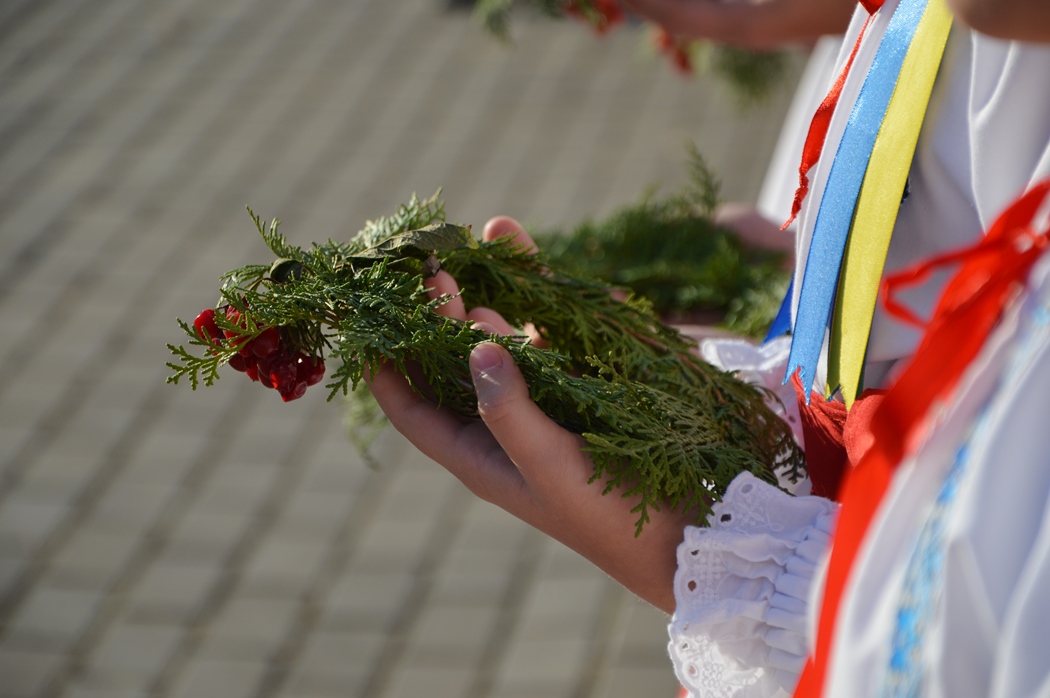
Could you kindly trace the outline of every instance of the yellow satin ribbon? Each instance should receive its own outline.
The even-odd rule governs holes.
[[[848,410],[859,391],[873,316],[885,260],[918,138],[945,46],[952,18],[943,0],[930,0],[925,10],[904,60],[901,72],[875,142],[859,195],[841,269],[830,337],[828,365],[828,397],[839,386]]]

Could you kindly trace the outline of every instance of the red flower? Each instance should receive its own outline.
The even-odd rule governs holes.
[[[278,392],[284,402],[301,398],[309,386],[320,383],[325,374],[324,360],[286,346],[277,327],[267,327],[252,338],[235,330],[221,330],[215,321],[216,310],[206,309],[200,313],[194,322],[195,331],[204,340],[221,347],[223,340],[231,347],[239,347],[238,351],[229,358],[229,366],[234,370],[246,374],[248,378]],[[234,326],[244,329],[248,326],[240,310],[227,305],[219,309]]]
[[[218,345],[219,341],[223,336],[222,332],[215,321],[215,311],[209,308],[202,311],[196,318],[193,324],[198,335],[202,340]]]
[[[298,378],[303,381],[309,386],[315,385],[323,379],[325,372],[325,365],[323,360],[319,358],[310,357],[300,353],[298,369]]]

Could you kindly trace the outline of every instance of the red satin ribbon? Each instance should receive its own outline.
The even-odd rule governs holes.
[[[799,186],[795,193],[789,218],[780,229],[785,229],[794,221],[809,190],[808,171],[820,160],[830,123],[841,94],[845,82],[864,36],[874,14],[883,4],[884,0],[862,0],[861,4],[869,14],[857,37],[856,41],[844,66],[825,98],[817,108],[806,136],[799,172]]]
[[[794,698],[818,698],[822,691],[840,603],[854,560],[896,468],[904,455],[915,448],[922,435],[927,413],[934,402],[948,400],[959,379],[1001,317],[1004,307],[1019,292],[1033,265],[1048,245],[1050,226],[1038,232],[1032,230],[1033,218],[1050,190],[1050,178],[1035,186],[1002,214],[982,240],[974,246],[926,261],[886,278],[882,287],[884,302],[891,313],[908,322],[924,325],[894,297],[898,291],[926,279],[934,270],[955,262],[962,266],[947,285],[929,323],[924,323],[927,331],[914,357],[877,407],[870,423],[873,443],[857,466],[847,473],[843,484],[842,507],[833,545],[817,633],[815,653],[806,664]]]

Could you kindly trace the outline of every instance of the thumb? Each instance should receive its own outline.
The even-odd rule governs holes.
[[[478,401],[479,412],[486,425],[511,459],[527,477],[534,465],[541,466],[558,453],[565,453],[564,449],[579,450],[579,445],[575,436],[555,423],[531,400],[528,387],[521,372],[506,349],[496,343],[483,343],[474,348],[469,359]]]

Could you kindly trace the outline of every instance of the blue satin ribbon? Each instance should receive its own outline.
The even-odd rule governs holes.
[[[794,278],[792,278],[777,314],[764,339],[763,344],[767,343],[791,331],[791,302],[793,295]]]
[[[898,79],[904,59],[926,7],[928,0],[901,0],[888,25],[847,123],[835,156],[817,215],[801,287],[785,384],[798,368],[807,399],[810,395],[836,292],[842,260],[854,210],[874,144]]]

